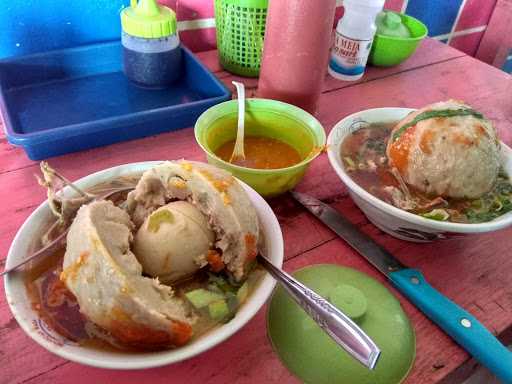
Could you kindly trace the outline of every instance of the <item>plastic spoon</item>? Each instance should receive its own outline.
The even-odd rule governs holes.
[[[232,84],[236,86],[238,98],[238,123],[237,134],[234,149],[230,159],[230,163],[241,162],[245,162],[244,141],[244,132],[245,110],[245,88],[243,83],[232,81]]]

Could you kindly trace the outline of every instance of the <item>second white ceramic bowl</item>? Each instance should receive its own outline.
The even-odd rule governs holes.
[[[275,281],[270,275],[266,274],[233,319],[227,323],[205,334],[186,345],[177,349],[154,352],[126,353],[96,349],[84,346],[65,338],[48,326],[32,307],[22,276],[16,272],[5,276],[4,282],[7,301],[14,316],[24,331],[39,344],[51,352],[72,361],[98,367],[118,369],[136,369],[160,366],[180,361],[192,357],[209,349],[223,341],[235,333],[253,317],[264,304],[275,286]],[[241,183],[256,209],[260,221],[265,243],[266,256],[277,266],[281,268],[283,261],[283,240],[280,226],[272,210],[262,197],[245,184]],[[35,238],[41,236],[44,226],[52,217],[46,200],[30,215],[18,231],[11,246],[7,257],[6,268],[11,267],[25,258]],[[140,173],[162,162],[154,161],[121,165],[92,174],[75,182],[78,187],[85,189],[120,176]],[[74,195],[69,188],[63,192],[67,195]]]
[[[431,220],[415,214],[405,211],[383,201],[369,193],[352,180],[345,170],[340,154],[340,146],[346,136],[363,127],[373,123],[386,123],[397,122],[414,110],[406,108],[378,108],[361,111],[348,116],[337,123],[328,136],[327,145],[327,150],[330,163],[347,188],[351,197],[372,223],[388,234],[404,240],[419,242],[424,242],[475,233],[490,232],[504,228],[512,224],[512,211],[489,222],[474,224],[464,224]],[[508,175],[512,175],[512,150],[505,144],[501,143],[502,164]]]

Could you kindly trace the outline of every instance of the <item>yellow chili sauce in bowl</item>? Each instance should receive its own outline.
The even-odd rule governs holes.
[[[276,169],[289,167],[301,162],[302,158],[296,149],[280,140],[265,137],[253,136],[244,137],[244,146],[245,160],[236,159],[232,163],[236,165],[249,168],[264,169]],[[235,139],[225,143],[215,151],[215,154],[223,160],[229,163],[233,152],[235,144]]]
[[[325,146],[326,138],[324,128],[312,115],[293,105],[274,100],[252,98],[246,100],[245,131],[244,145],[246,160],[242,163],[230,163],[236,137],[238,112],[237,99],[218,104],[204,112],[197,121],[195,127],[196,141],[206,154],[208,162],[229,171],[236,177],[248,184],[264,197],[277,196],[293,188],[302,178],[311,161],[321,153]]]

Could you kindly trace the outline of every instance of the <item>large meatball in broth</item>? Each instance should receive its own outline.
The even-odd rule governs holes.
[[[477,198],[490,191],[496,180],[499,170],[499,142],[492,124],[480,114],[467,105],[456,101],[450,100],[429,105],[408,115],[394,127],[387,145],[387,154],[390,166],[395,168],[406,183],[420,191],[432,195],[456,198]]]

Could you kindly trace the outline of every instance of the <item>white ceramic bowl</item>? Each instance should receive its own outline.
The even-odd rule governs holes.
[[[344,165],[340,155],[340,145],[347,135],[370,123],[386,123],[395,122],[403,118],[409,113],[415,110],[406,108],[376,108],[355,113],[338,122],[332,130],[327,141],[327,150],[330,163],[347,188],[351,197],[372,223],[388,234],[404,240],[422,242],[474,233],[490,232],[504,228],[512,224],[512,211],[489,222],[474,224],[464,224],[438,221],[427,219],[400,209],[379,199],[368,192],[354,182],[344,169]],[[502,160],[505,171],[512,176],[512,150],[501,142]]]
[[[72,361],[92,366],[117,369],[136,369],[160,366],[184,360],[207,350],[223,341],[235,333],[253,317],[264,304],[274,288],[275,281],[266,273],[255,290],[230,322],[215,329],[186,345],[178,349],[155,352],[128,353],[119,353],[84,347],[63,337],[51,329],[32,308],[21,274],[12,273],[6,276],[4,280],[7,301],[15,318],[26,333],[47,350]],[[272,210],[262,197],[249,187],[242,183],[257,211],[265,240],[266,256],[277,266],[281,267],[283,262],[283,239],[279,224]],[[7,257],[6,268],[11,267],[26,257],[28,249],[34,238],[40,235],[43,230],[42,226],[51,216],[48,203],[44,202],[31,214],[18,231],[11,246]],[[82,188],[87,188],[122,175],[127,175],[142,172],[160,163],[158,161],[122,165],[98,172],[76,181],[76,185]],[[64,193],[72,195],[72,191],[68,189]]]

